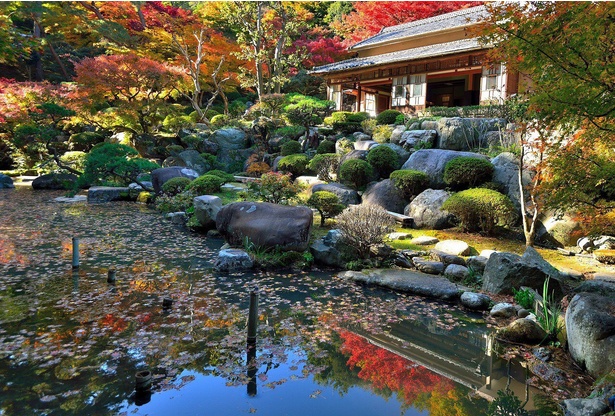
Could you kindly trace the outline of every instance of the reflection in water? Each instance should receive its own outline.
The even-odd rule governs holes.
[[[328,274],[298,272],[211,274],[212,263],[222,242],[178,229],[152,210],[132,203],[63,205],[48,201],[59,193],[21,190],[0,193],[3,214],[0,218],[0,263],[0,413],[41,415],[112,414],[135,411],[150,414],[244,414],[347,414],[360,415],[441,413],[448,408],[462,409],[455,414],[478,415],[484,410],[467,413],[465,409],[485,409],[486,402],[467,395],[474,389],[492,397],[501,384],[502,368],[486,354],[488,335],[482,330],[451,315],[452,311],[465,315],[449,304],[443,314],[440,304],[418,298],[351,284]],[[250,290],[257,285],[261,295],[256,345],[246,350],[246,322]],[[134,373],[151,368],[155,385],[151,398],[134,395]],[[72,273],[69,248],[72,236],[80,235],[82,257],[79,270]],[[108,268],[116,269],[115,285],[107,285]],[[173,308],[163,311],[161,298],[173,298]],[[523,383],[511,366],[512,378]],[[360,322],[361,332],[349,326]],[[208,409],[195,413],[205,402]],[[382,359],[370,361],[372,354]]]

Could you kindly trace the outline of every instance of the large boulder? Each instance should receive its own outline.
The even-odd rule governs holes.
[[[349,160],[357,159],[366,160],[367,158],[368,151],[366,150],[359,150],[355,149],[347,153],[341,157],[340,162],[340,166],[345,162]]]
[[[506,124],[506,120],[500,119],[468,118],[462,118],[455,117],[451,118],[443,118],[437,121],[438,140],[437,147],[441,149],[456,150],[469,150],[483,144],[487,132],[505,128]]]
[[[350,205],[355,205],[360,203],[360,197],[358,193],[353,189],[344,185],[337,183],[332,182],[327,184],[320,184],[314,185],[311,189],[312,193],[320,191],[327,191],[333,193],[338,196],[340,203],[341,203],[347,206]]]
[[[202,157],[198,151],[194,150],[185,150],[176,157],[180,158],[184,162],[184,166],[196,171],[199,175],[203,175],[207,171],[211,170],[212,166]]]
[[[402,124],[403,125],[397,125],[393,130],[391,135],[390,140],[391,143],[395,143],[397,144],[401,138],[402,134],[407,130],[406,126]]]
[[[559,216],[553,213],[545,213],[539,217],[536,233],[536,241],[546,245],[558,247],[575,246],[582,229],[581,224],[568,215]]]
[[[404,214],[414,219],[414,227],[419,228],[425,228],[438,230],[452,227],[456,217],[447,211],[441,209],[443,204],[451,196],[448,192],[444,190],[427,189],[414,198],[410,204],[404,210]]]
[[[565,319],[568,344],[569,350],[574,360],[587,369],[587,371],[595,377],[599,377],[609,373],[615,368],[615,298],[611,296],[605,296],[595,293],[585,293],[577,293],[572,299],[567,309]]]
[[[437,138],[437,134],[436,130],[410,130],[404,132],[401,136],[398,144],[404,148],[408,150],[418,148],[430,148],[434,147]]]
[[[466,256],[470,254],[471,250],[470,246],[465,242],[461,240],[444,240],[439,242],[435,246],[435,250],[436,250],[455,256]]]
[[[341,241],[341,232],[338,230],[331,230],[323,237],[315,241],[310,247],[310,253],[313,255],[315,264],[329,267],[342,268],[345,266],[340,249]]]
[[[381,206],[385,210],[403,214],[406,203],[400,190],[396,187],[391,179],[386,179],[382,181],[370,184],[367,188],[362,197],[363,203]]]
[[[561,277],[560,273],[555,268],[542,258],[538,252],[532,247],[527,247],[522,257],[513,253],[498,252],[491,255],[485,266],[482,289],[487,292],[498,294],[512,294],[512,289],[524,286],[534,289],[542,293],[544,282],[549,277],[550,279],[548,291],[558,300],[563,297],[563,289],[560,281]]]
[[[305,251],[308,247],[310,232],[313,220],[312,210],[303,206],[286,206],[271,203],[237,202],[226,205],[218,212],[216,220],[216,228],[231,246],[239,246],[244,244],[246,238],[256,246],[267,248],[277,248],[283,251]]]
[[[431,188],[440,189],[446,186],[443,177],[446,164],[451,160],[458,157],[470,157],[488,159],[486,156],[471,152],[463,152],[450,150],[434,149],[423,149],[417,151],[411,155],[401,168],[421,171],[427,174],[429,178]]]
[[[356,141],[354,145],[355,150],[365,150],[367,151],[374,147],[378,146],[379,144],[378,142],[369,139],[369,135],[368,137],[367,135],[368,139],[364,139]]]
[[[188,168],[177,166],[170,167],[165,167],[153,170],[151,173],[152,185],[156,194],[160,193],[165,182],[172,178],[177,177],[184,177],[188,178],[192,180],[197,178],[200,175],[195,171]]]
[[[222,209],[222,202],[219,197],[210,195],[204,195],[193,198],[194,214],[198,221],[200,226],[205,229],[212,229],[216,228],[216,220],[218,212]]]
[[[508,152],[504,152],[490,160],[494,167],[494,171],[492,180],[502,186],[504,194],[510,198],[517,210],[520,210],[520,193],[518,173],[519,171],[519,164],[518,157],[513,154]],[[524,185],[528,185],[532,179],[531,175],[527,171],[523,171],[523,181]]]
[[[78,179],[76,175],[68,173],[52,173],[39,176],[32,181],[32,189],[51,189],[55,190],[68,189],[72,187]]]
[[[12,178],[4,174],[0,174],[0,189],[7,188],[14,188],[14,186]]]
[[[597,398],[575,398],[561,401],[561,406],[564,412],[564,416],[601,416],[609,413],[609,407],[603,399]]]
[[[244,131],[234,128],[224,128],[215,131],[209,138],[210,141],[218,145],[219,149],[217,155],[219,161],[225,165],[230,165],[244,159],[240,156],[238,151],[245,149],[248,145],[248,140],[247,135]]]

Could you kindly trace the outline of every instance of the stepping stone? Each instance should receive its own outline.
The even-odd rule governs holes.
[[[432,245],[437,243],[441,240],[435,237],[425,236],[420,236],[411,240],[411,243],[417,245]]]
[[[412,237],[411,234],[407,233],[399,232],[396,232],[388,234],[388,239],[393,241],[396,240],[405,240]]]
[[[470,255],[470,249],[469,245],[465,242],[460,240],[444,240],[436,244],[435,249],[451,255],[461,256]]]
[[[461,295],[460,300],[461,304],[465,307],[472,310],[487,310],[491,302],[491,298],[486,294],[471,292],[465,292]]]
[[[444,263],[435,261],[431,261],[423,259],[419,257],[412,258],[413,263],[418,270],[424,273],[435,275],[443,273],[444,269]]]

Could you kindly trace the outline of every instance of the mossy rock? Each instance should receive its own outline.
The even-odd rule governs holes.
[[[602,250],[597,250],[593,253],[596,260],[602,263],[613,264],[615,264],[615,250],[609,249],[604,249]]]

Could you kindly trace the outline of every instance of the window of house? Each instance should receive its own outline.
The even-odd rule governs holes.
[[[402,77],[397,77],[393,78],[392,97],[392,106],[405,106],[407,102],[406,91],[407,82],[408,76],[404,76]]]

